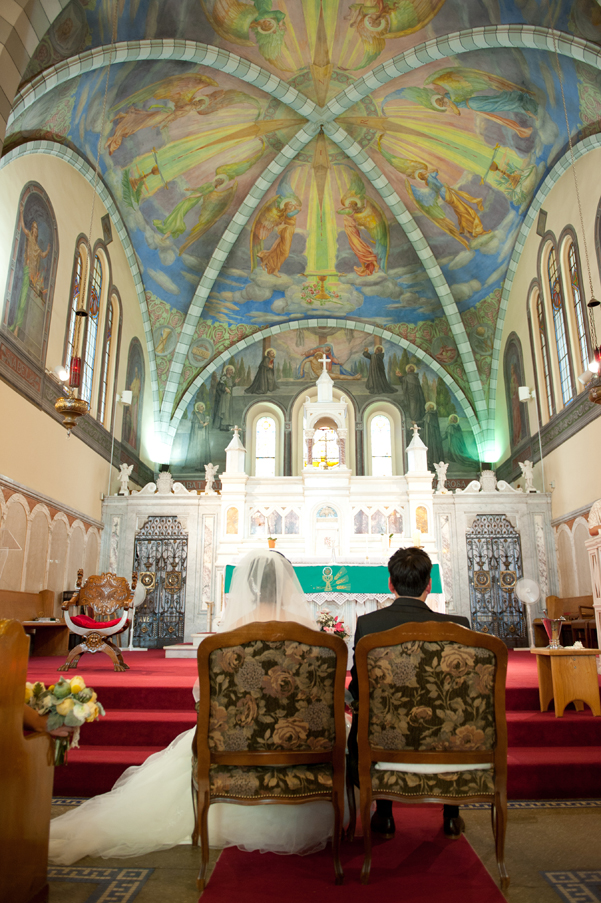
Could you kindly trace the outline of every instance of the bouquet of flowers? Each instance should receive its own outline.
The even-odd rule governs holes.
[[[317,617],[317,622],[321,630],[328,633],[336,635],[345,640],[349,637],[349,633],[345,628],[343,620],[338,618],[338,616],[326,611],[321,611]]]
[[[74,728],[74,733],[66,737],[55,737],[55,765],[66,764],[68,750],[72,747],[78,748],[80,729],[84,722],[91,722],[106,714],[103,706],[98,702],[96,692],[91,688],[87,687],[82,677],[77,675],[69,680],[61,677],[57,683],[46,688],[42,682],[26,683],[25,702],[39,714],[47,717],[47,731],[54,731],[64,726]]]

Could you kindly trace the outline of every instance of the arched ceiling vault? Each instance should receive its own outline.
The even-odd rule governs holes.
[[[107,1],[95,18],[72,0],[43,46],[64,57],[27,77],[12,107],[3,166],[22,153],[54,153],[93,181],[99,103],[106,66],[112,60],[108,118],[102,140],[100,195],[116,225],[132,267],[149,350],[156,431],[167,448],[183,411],[199,385],[242,345],[313,320],[326,324],[380,322],[380,334],[405,347],[414,324],[431,323],[412,352],[454,387],[484,459],[493,434],[499,348],[507,300],[527,230],[565,160],[556,161],[566,142],[555,57],[560,57],[572,132],[596,129],[591,120],[601,91],[599,46],[565,29],[593,37],[595,24],[566,4],[551,23],[515,21],[483,25],[481,5],[460,0],[429,0],[427,16],[416,2],[411,28],[394,0],[383,9],[342,0],[328,6],[317,0],[301,0],[297,7],[222,0],[236,15],[248,17],[248,39],[219,19],[214,0],[202,0],[199,25],[215,43],[162,36],[138,40],[136,12],[146,4],[121,4],[120,36],[129,29],[134,39],[107,44],[101,18],[112,7]],[[270,210],[280,215],[287,199],[298,226],[296,245],[274,273],[257,262]],[[158,367],[148,305],[174,310],[173,347]],[[66,15],[88,33],[93,49],[70,53],[59,47]],[[191,353],[199,335],[229,332],[229,341],[216,343],[209,364],[191,365]],[[319,274],[328,289],[321,309],[302,307],[304,285]],[[499,0],[500,20],[526,14]],[[448,24],[471,19],[475,27],[453,30]],[[596,145],[595,135],[578,145],[580,154]],[[201,209],[197,227],[187,212]],[[212,220],[205,212],[211,201],[216,205]],[[317,228],[323,248],[315,250]],[[175,0],[161,0],[166,10]]]

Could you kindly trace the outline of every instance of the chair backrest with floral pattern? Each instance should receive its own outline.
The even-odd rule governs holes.
[[[225,753],[229,762],[234,755],[239,764],[256,754],[269,758],[269,764],[288,764],[302,757],[303,761],[323,761],[332,756],[335,748],[341,746],[344,755],[344,683],[346,671],[346,646],[340,638],[290,622],[253,622],[238,629],[206,638],[199,647],[198,659],[200,692],[199,721],[199,738],[205,734],[207,751],[213,761]],[[202,705],[205,699],[210,699],[210,706]]]
[[[501,757],[507,744],[505,713],[505,681],[507,665],[507,649],[500,639],[447,622],[427,622],[402,625],[385,632],[366,636],[357,644],[356,661],[359,686],[359,722],[358,741],[368,742],[372,761],[457,762],[493,760],[498,747]],[[368,696],[369,706],[362,703]]]

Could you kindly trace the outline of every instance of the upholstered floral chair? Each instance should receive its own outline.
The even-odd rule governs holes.
[[[505,717],[505,687],[508,652],[501,640],[448,622],[412,623],[361,638],[355,652],[359,694],[357,742],[361,816],[364,835],[365,857],[360,880],[367,884],[371,866],[370,808],[373,799],[386,799],[409,803],[444,803],[455,804],[490,801],[497,859],[502,889],[510,884],[504,861],[507,801],[507,729]],[[350,837],[354,834],[355,812],[354,791],[349,796],[351,818]]]
[[[208,810],[212,802],[297,804],[313,800],[329,800],[334,807],[335,821],[332,843],[336,884],[342,883],[343,873],[339,855],[344,810],[345,760],[344,686],[347,661],[347,646],[340,638],[290,622],[259,622],[205,638],[197,650],[200,695],[193,775],[196,821],[193,843],[200,842],[202,863],[198,879],[198,890],[204,890],[209,851]]]
[[[57,669],[63,671],[75,668],[82,654],[102,652],[107,653],[113,662],[115,671],[123,671],[129,668],[123,659],[120,648],[110,639],[129,627],[128,608],[142,603],[146,591],[141,584],[137,586],[137,574],[133,575],[131,589],[127,580],[112,573],[105,573],[101,575],[91,575],[82,586],[83,571],[79,570],[77,582],[78,592],[63,603],[65,622],[71,632],[81,637],[80,643],[71,650],[65,663]],[[71,616],[68,609],[74,606],[82,606],[92,613]],[[115,613],[121,609],[122,613],[115,617]]]

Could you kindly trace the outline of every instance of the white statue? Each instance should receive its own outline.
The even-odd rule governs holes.
[[[118,494],[125,496],[129,495],[129,491],[128,486],[129,477],[133,469],[133,464],[129,465],[123,462],[120,466],[120,471],[118,479],[119,479],[121,486]]]
[[[156,489],[159,494],[171,494],[173,486],[173,479],[171,473],[168,471],[163,471],[158,474],[156,485]]]
[[[524,492],[536,492],[533,486],[533,461],[527,460],[524,462],[518,462],[525,482]]]
[[[213,488],[213,484],[215,481],[217,472],[219,469],[219,465],[215,465],[211,463],[205,465],[205,494],[215,494],[215,490]]]
[[[433,464],[437,475],[437,493],[444,494],[448,493],[446,486],[446,475],[449,464],[441,461],[441,462]]]

